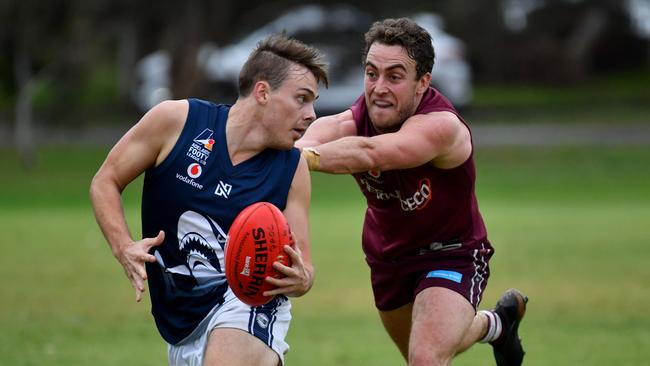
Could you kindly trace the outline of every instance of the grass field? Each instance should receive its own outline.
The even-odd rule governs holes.
[[[527,352],[526,365],[643,365],[650,356],[650,252],[648,226],[650,219],[650,148],[553,148],[485,149],[477,151],[479,201],[496,253],[491,263],[492,274],[482,307],[491,307],[501,292],[511,286],[524,290],[531,298],[521,332]],[[0,152],[0,365],[165,365],[165,346],[156,331],[149,310],[148,300],[136,305],[129,284],[96,227],[87,196],[88,183],[107,150],[99,149],[48,149],[40,151],[38,168],[24,173],[12,152]],[[367,269],[359,245],[364,204],[351,177],[314,174],[313,178],[312,225],[312,248],[318,276],[314,288],[307,296],[294,300],[294,322],[288,338],[293,350],[287,356],[288,365],[399,365],[403,363],[378,321],[371,299]],[[480,344],[458,358],[456,365],[493,365],[490,347]],[[135,235],[139,236],[139,184],[125,191],[126,213]]]

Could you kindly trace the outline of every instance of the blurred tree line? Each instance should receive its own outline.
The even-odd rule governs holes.
[[[134,66],[143,56],[160,49],[167,50],[171,56],[171,91],[174,98],[203,95],[207,86],[196,64],[196,53],[203,42],[225,45],[297,5],[304,5],[304,1],[290,0],[267,1],[203,0],[174,1],[160,0],[154,3],[134,0],[0,0],[0,126],[10,126],[3,131],[11,131],[15,145],[28,162],[33,160],[33,122],[82,126],[115,121],[141,114],[132,103],[131,92],[134,80]],[[649,41],[633,33],[629,16],[621,0],[457,0],[403,1],[397,6],[394,0],[360,0],[349,3],[377,18],[395,17],[417,11],[431,11],[443,16],[446,30],[465,42],[476,82],[520,82],[560,84],[588,79],[596,74],[622,68],[648,68],[650,52]],[[515,2],[527,4],[533,9],[526,18],[527,26],[515,30],[508,28],[504,14],[504,5]],[[330,0],[311,3],[332,4]]]

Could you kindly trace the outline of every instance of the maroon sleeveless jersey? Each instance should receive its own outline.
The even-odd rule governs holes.
[[[429,163],[414,168],[386,171],[371,171],[353,174],[367,200],[367,206],[362,239],[364,251],[369,258],[385,261],[404,256],[443,249],[459,249],[470,250],[479,249],[482,243],[489,247],[485,225],[479,212],[475,192],[475,167],[472,153],[466,162],[455,168],[449,169],[437,169]],[[424,94],[415,114],[424,114],[436,111],[447,111],[455,114],[466,125],[464,121],[449,101],[434,88],[429,88]],[[370,137],[377,135],[368,115],[363,94],[351,107],[357,130],[357,135]]]

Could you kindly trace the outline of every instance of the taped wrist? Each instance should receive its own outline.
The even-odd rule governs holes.
[[[305,158],[307,162],[309,170],[311,171],[315,171],[319,170],[320,164],[320,155],[318,151],[314,148],[312,147],[305,147],[307,148],[303,148],[301,153]]]

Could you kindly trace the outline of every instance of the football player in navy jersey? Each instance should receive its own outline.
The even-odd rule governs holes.
[[[97,221],[115,257],[122,266],[135,291],[135,300],[139,302],[148,282],[154,318],[160,334],[168,344],[169,365],[281,365],[288,348],[285,339],[291,317],[288,297],[302,296],[310,290],[314,280],[314,271],[310,255],[308,212],[310,197],[310,183],[307,163],[293,145],[315,118],[314,102],[318,95],[318,83],[328,83],[326,66],[319,51],[300,42],[283,36],[272,36],[261,41],[242,68],[239,79],[239,99],[231,106],[194,99],[166,101],[152,108],[113,147],[91,183],[90,194]],[[272,202],[282,210],[293,232],[297,247],[285,247],[285,252],[293,259],[291,268],[276,262],[274,267],[286,276],[282,279],[266,278],[278,288],[267,293],[276,297],[268,304],[253,308],[242,303],[229,290],[223,269],[226,234],[235,216],[247,206],[258,201]],[[143,172],[145,176],[142,197],[142,239],[136,239],[129,232],[122,206],[121,191]]]

